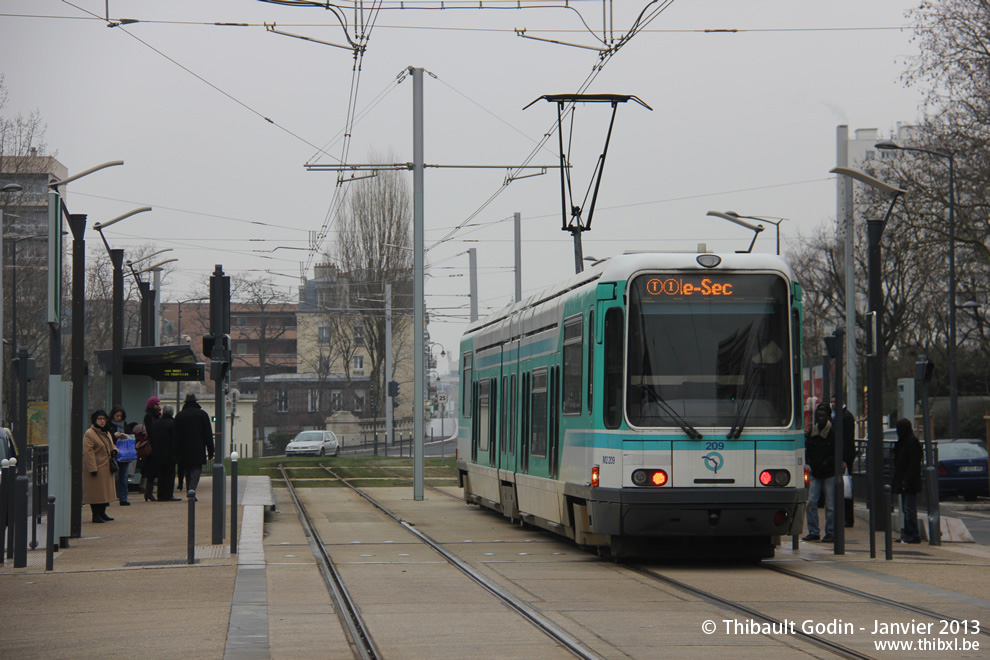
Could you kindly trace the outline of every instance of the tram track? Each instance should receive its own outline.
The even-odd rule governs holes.
[[[599,659],[600,657],[535,609],[445,549],[442,544],[416,528],[414,523],[403,519],[358,487],[325,466],[319,465],[324,470],[428,547],[512,611],[519,615],[561,647],[576,657],[585,660]],[[318,532],[312,524],[305,506],[296,495],[290,479],[284,468],[280,467],[294,504],[299,512],[312,548],[320,566],[332,598],[338,606],[337,610],[357,656],[363,658],[379,658],[372,633],[360,616],[360,609],[349,595],[345,584]]]
[[[748,617],[753,620],[783,628],[784,622],[755,609],[700,588],[692,586],[655,571],[633,564],[623,563],[619,565],[637,574],[689,594],[725,610]],[[798,630],[792,630],[793,635],[817,647],[830,652],[840,657],[868,660],[874,657],[820,636]]]
[[[875,603],[937,620],[952,621],[964,624],[964,620],[957,617],[943,614],[919,606],[890,599],[865,592],[860,590],[799,573],[783,567],[763,564],[763,568],[807,582],[849,595],[861,598]],[[980,626],[978,633],[990,636],[990,630],[985,626]]]
[[[333,602],[335,610],[356,657],[366,660],[376,660],[381,657],[370,631],[362,616],[358,607],[351,596],[318,531],[312,521],[307,510],[298,497],[284,466],[280,464],[279,468],[291,499],[300,517],[308,541]]]
[[[619,567],[632,571],[640,575],[690,594],[712,605],[765,623],[783,625],[780,620],[740,603],[724,598],[713,593],[687,584],[647,569],[624,563],[618,563]],[[854,649],[823,637],[801,631],[795,631],[795,636],[815,646],[840,657],[860,660],[873,658]],[[410,523],[386,509],[355,487],[348,484],[356,492],[382,511],[408,529],[411,533],[428,539],[429,537],[412,527]],[[433,548],[461,567],[463,563],[438,546]],[[452,499],[462,500],[442,489],[426,486],[431,490]],[[328,473],[345,482],[329,468],[321,465]],[[399,477],[404,476],[394,472],[385,470]],[[433,541],[426,541],[433,547]]]
[[[496,597],[508,608],[542,630],[538,619],[546,617],[526,602],[506,590],[511,589],[516,593],[527,588],[510,579],[510,584],[503,586],[494,582],[465,561],[455,556],[434,539],[417,528],[414,522],[391,510],[359,487],[324,465],[320,465],[327,475],[339,481],[473,580],[486,591]],[[715,607],[752,621],[779,627],[787,622],[747,604],[745,598],[738,600],[720,595],[721,588],[711,591],[675,578],[654,566],[621,562],[613,565],[622,572],[628,571],[644,585],[643,578],[658,585],[690,596]],[[829,654],[844,658],[869,658],[877,657],[858,643],[851,646],[810,631],[795,630],[792,625],[786,634],[763,633],[768,642],[795,649],[797,643],[814,646]],[[784,568],[763,564],[762,568],[773,570],[785,578],[794,578],[901,611],[936,619],[958,621],[958,617],[942,615],[932,610],[900,602],[798,573]],[[600,657],[578,643],[577,650],[571,648],[569,641],[574,641],[573,634],[554,625],[548,636],[577,657]],[[458,501],[463,499],[439,488],[426,486],[430,491]],[[592,629],[587,630],[602,639],[607,639]],[[978,631],[983,634],[989,634],[985,627]],[[395,471],[394,477],[407,478]]]

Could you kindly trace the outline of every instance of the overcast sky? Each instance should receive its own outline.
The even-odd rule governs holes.
[[[156,208],[107,229],[110,245],[126,249],[150,244],[173,248],[177,269],[163,282],[163,300],[185,299],[218,263],[230,274],[273,272],[276,283],[294,292],[307,252],[273,247],[307,248],[311,234],[326,226],[337,175],[305,170],[304,163],[332,163],[341,157],[349,100],[358,109],[347,161],[367,162],[371,150],[412,161],[412,79],[396,80],[409,65],[432,73],[425,80],[425,160],[441,165],[519,165],[556,120],[556,107],[544,101],[522,109],[543,94],[575,93],[595,71],[597,51],[519,37],[517,33],[585,46],[597,45],[581,21],[602,36],[602,0],[571,1],[571,7],[521,10],[494,9],[507,3],[484,0],[486,11],[448,9],[472,3],[446,1],[446,11],[388,10],[377,15],[355,86],[351,51],[266,31],[265,27],[342,45],[347,37],[332,12],[245,0],[76,0],[4,0],[0,5],[0,59],[9,94],[8,115],[38,110],[47,124],[47,144],[71,173],[117,158],[127,163],[70,184],[68,209],[89,215],[90,226],[145,204]],[[668,7],[599,69],[586,93],[635,94],[653,109],[627,103],[618,110],[592,230],[584,236],[584,254],[602,258],[629,250],[687,250],[704,241],[713,251],[746,248],[753,233],[705,214],[709,209],[788,218],[780,227],[784,252],[835,214],[835,134],[838,123],[889,133],[897,123],[918,120],[919,94],[899,79],[915,49],[905,14],[918,0],[834,0],[814,3],[791,0],[616,0],[613,15],[614,32],[621,35],[645,6]],[[480,313],[496,310],[513,298],[512,213],[523,216],[523,294],[531,293],[573,273],[573,244],[561,227],[560,186],[556,171],[503,185],[502,169],[427,169],[426,178],[427,299],[433,339],[454,353],[468,314],[467,248],[478,248]],[[606,105],[584,105],[577,110],[572,155],[574,186],[583,193],[603,143],[609,115]],[[556,136],[529,162],[552,166],[558,157]],[[774,230],[768,226],[754,250],[774,252]],[[107,28],[106,6],[112,19],[138,19],[136,24]],[[352,37],[355,12],[346,13]],[[437,8],[440,2],[407,2]]]

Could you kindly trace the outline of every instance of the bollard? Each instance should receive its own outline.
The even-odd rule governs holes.
[[[49,496],[48,499],[46,553],[46,571],[53,571],[55,545],[54,525],[55,515],[55,496]]]
[[[28,485],[28,479],[26,474],[19,474],[15,481],[15,497],[14,520],[15,535],[14,542],[14,568],[22,568],[27,566]]]
[[[6,489],[6,514],[7,542],[7,558],[12,560],[14,552],[15,510],[14,506],[15,502],[15,485],[17,473],[16,467],[17,463],[17,458],[9,458],[8,478],[4,482]]]
[[[195,512],[196,494],[194,490],[187,491],[188,505],[188,523],[187,546],[187,564],[195,564]]]
[[[892,560],[892,545],[891,494],[892,490],[890,485],[888,484],[883,487],[884,513],[886,525],[885,532],[885,560]]]
[[[239,456],[237,452],[231,452],[231,535],[230,554],[237,554],[237,531],[238,509],[238,462]]]
[[[8,514],[8,490],[9,459],[3,459],[0,462],[0,565],[3,565],[6,557],[6,547]]]
[[[378,434],[376,429],[373,435],[373,454],[374,456],[378,456]]]

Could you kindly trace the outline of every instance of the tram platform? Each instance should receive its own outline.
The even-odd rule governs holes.
[[[107,513],[116,520],[102,524],[91,524],[88,506],[84,511],[81,538],[70,539],[70,546],[55,553],[54,569],[46,572],[44,545],[28,552],[28,567],[15,569],[10,558],[0,568],[0,658],[97,657],[305,658],[352,657],[301,524],[283,488],[273,489],[268,477],[241,477],[239,487],[239,536],[237,554],[231,554],[228,517],[224,545],[211,545],[211,479],[201,480],[196,508],[195,563],[187,563],[187,502],[145,502],[138,493],[131,497],[132,506],[111,505]],[[940,589],[964,592],[965,572],[958,565],[990,566],[990,545],[948,542],[940,546],[894,544],[893,561],[884,561],[884,536],[876,535],[877,558],[871,558],[865,510],[858,509],[854,527],[846,529],[846,554],[834,556],[831,544],[801,543],[795,551],[787,538],[776,554],[779,559],[850,564],[850,570],[887,571],[893,580],[912,575],[908,566],[924,556],[927,575],[935,575]],[[442,525],[442,510],[452,503],[439,497],[412,504],[410,488],[376,489],[406,509],[404,516],[419,525]],[[361,520],[332,511],[323,513],[323,526],[341,547],[351,543]],[[390,586],[369,567],[367,575],[366,591],[380,589],[381,607],[386,607]],[[416,613],[395,612],[395,626],[411,625]],[[340,489],[321,489],[329,498]],[[422,603],[430,603],[429,593],[421,593]]]

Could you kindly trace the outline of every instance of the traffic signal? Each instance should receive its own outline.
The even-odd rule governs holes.
[[[400,390],[400,386],[398,382],[393,380],[388,382],[388,396],[394,398],[399,396]]]

